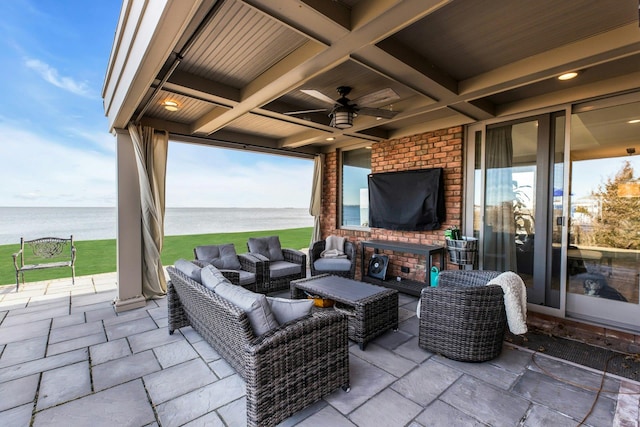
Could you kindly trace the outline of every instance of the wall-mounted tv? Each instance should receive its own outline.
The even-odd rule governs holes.
[[[369,198],[369,226],[391,230],[414,231],[423,231],[439,229],[445,218],[444,187],[443,172],[442,168],[426,169],[370,174],[368,178]]]

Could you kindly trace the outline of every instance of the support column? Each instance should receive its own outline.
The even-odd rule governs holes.
[[[133,145],[129,133],[126,129],[116,129],[117,185],[117,258],[118,294],[114,302],[115,312],[121,312],[146,306],[146,301],[142,293],[142,247],[141,210],[139,184],[137,169]]]

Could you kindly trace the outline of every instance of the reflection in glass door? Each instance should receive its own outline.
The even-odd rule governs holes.
[[[639,287],[640,265],[640,122],[640,103],[636,102],[604,108],[578,108],[572,116],[571,127],[570,212],[569,243],[567,254],[567,315],[640,331]]]
[[[562,228],[563,176],[564,116],[549,114],[516,122],[487,127],[484,150],[485,156],[485,171],[482,246],[482,268],[486,270],[515,271],[522,277],[527,287],[527,302],[560,308],[560,277]]]

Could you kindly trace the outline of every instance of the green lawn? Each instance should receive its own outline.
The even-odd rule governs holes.
[[[310,243],[312,227],[294,229],[210,234],[175,236],[169,236],[165,237],[162,259],[163,265],[172,265],[178,258],[193,259],[193,248],[199,245],[233,243],[238,253],[247,252],[246,243],[249,237],[255,237],[275,235],[279,236],[282,247],[299,249],[308,247]],[[109,240],[76,241],[75,245],[77,249],[76,268],[76,275],[79,276],[116,271],[116,239]],[[0,285],[15,284],[15,272],[11,255],[19,250],[19,244],[13,245],[0,245]],[[63,277],[70,277],[70,268],[52,268],[25,273],[25,281],[30,282]]]

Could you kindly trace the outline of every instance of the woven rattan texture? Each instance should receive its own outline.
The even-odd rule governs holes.
[[[338,310],[342,312],[348,311],[349,338],[358,343],[362,349],[369,341],[390,329],[398,329],[398,291],[374,285],[367,284],[360,282],[353,282],[363,285],[379,288],[379,292],[369,297],[357,300],[353,300],[343,294],[335,292],[329,292],[316,281],[319,279],[330,275],[321,275],[313,277],[291,282],[291,298],[307,298],[306,292],[326,298],[332,299],[337,302]]]
[[[300,273],[274,278],[270,277],[269,264],[268,260],[264,263],[265,267],[265,279],[256,287],[256,292],[265,293],[289,289],[290,283],[293,280],[301,279],[306,277],[307,256],[302,252],[295,250],[284,248],[282,249],[284,260],[301,266]]]
[[[247,422],[249,426],[273,426],[329,393],[340,387],[349,387],[349,367],[347,321],[341,314],[333,312],[320,312],[283,325],[258,338],[254,337],[251,327],[245,313],[203,286],[193,281],[173,267],[167,267],[171,280],[168,286],[169,333],[181,327],[191,326],[246,380]]]
[[[320,241],[314,242],[309,252],[309,264],[311,276],[316,276],[322,274],[329,274],[353,279],[355,275],[356,259],[356,248],[354,244],[348,241],[345,241],[344,246],[344,251],[351,263],[351,268],[347,271],[317,271],[314,267],[314,262],[320,258],[321,253],[325,250],[326,244],[325,239]]]
[[[419,347],[454,360],[470,362],[478,362],[490,360],[498,356],[502,350],[506,326],[506,313],[502,288],[497,285],[485,286],[489,281],[501,273],[492,271],[466,270],[448,270],[440,272],[438,287],[427,287],[422,290],[419,329]]]

